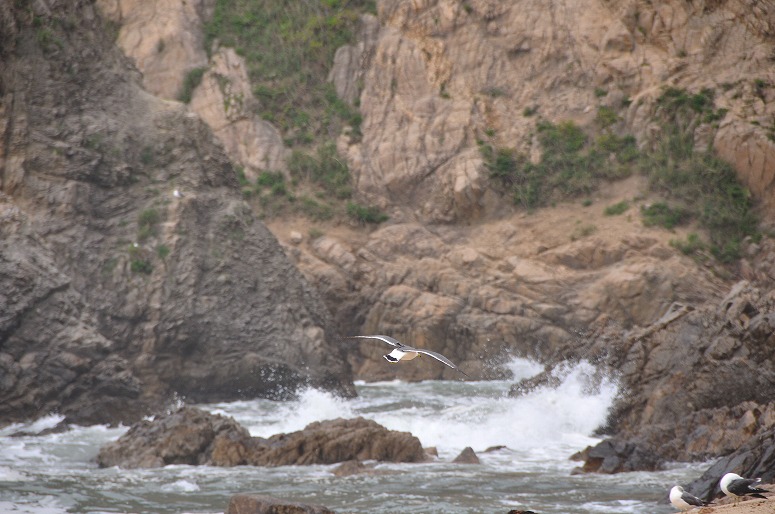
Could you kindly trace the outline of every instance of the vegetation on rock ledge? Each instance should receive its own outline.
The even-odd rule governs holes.
[[[648,176],[651,190],[669,199],[671,203],[659,202],[642,210],[644,223],[669,228],[695,220],[706,231],[710,242],[705,246],[695,233],[692,241],[676,244],[688,253],[707,248],[720,261],[729,262],[739,258],[740,243],[747,236],[757,236],[757,220],[753,212],[749,192],[739,182],[731,166],[714,155],[709,149],[695,149],[694,131],[701,123],[715,125],[727,112],[714,107],[712,91],[705,89],[695,94],[669,87],[657,100],[656,117],[662,128],[662,133],[649,149],[638,150],[634,137],[614,134],[610,129],[614,116],[607,112],[602,133],[593,139],[571,120],[555,124],[542,119],[537,122],[537,136],[543,154],[537,164],[509,148],[497,148],[481,140],[479,146],[485,165],[493,177],[507,185],[515,203],[529,209],[547,205],[555,199],[575,197],[594,191],[601,180],[612,180],[638,173]]]

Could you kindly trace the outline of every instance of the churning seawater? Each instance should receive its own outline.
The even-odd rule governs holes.
[[[514,379],[506,381],[457,382],[453,381],[357,383],[358,397],[347,401],[316,390],[305,390],[297,401],[283,402],[259,400],[203,405],[206,410],[234,417],[257,437],[302,429],[310,422],[341,417],[365,416],[393,430],[410,431],[427,447],[437,447],[439,459],[423,464],[377,464],[378,473],[337,478],[331,473],[337,465],[266,468],[243,466],[231,468],[179,466],[143,470],[99,469],[94,461],[100,446],[121,436],[128,428],[76,427],[64,433],[36,436],[10,437],[17,431],[37,432],[61,420],[54,415],[29,425],[14,425],[0,429],[0,513],[219,513],[224,511],[231,496],[237,493],[266,494],[294,501],[322,504],[340,513],[505,513],[511,509],[528,509],[540,513],[633,513],[654,514],[675,512],[670,506],[659,502],[672,485],[689,481],[701,472],[699,466],[676,466],[667,471],[610,475],[570,475],[577,464],[568,460],[569,455],[599,441],[590,435],[604,420],[617,390],[614,381],[595,382],[590,378],[594,370],[584,363],[568,369],[559,388],[543,388],[518,398],[507,397],[511,383],[540,371],[541,366],[518,358],[511,363]],[[462,465],[449,462],[467,446],[474,448],[482,463],[478,465]],[[496,451],[484,452],[493,446],[506,446]]]

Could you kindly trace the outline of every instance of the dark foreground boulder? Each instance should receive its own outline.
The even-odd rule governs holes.
[[[335,514],[335,512],[323,506],[289,502],[285,500],[269,496],[261,495],[240,494],[233,496],[230,500],[226,514]]]
[[[310,424],[303,430],[287,434],[278,434],[269,438],[253,437],[232,418],[211,414],[197,408],[185,407],[172,414],[136,424],[118,440],[103,446],[96,460],[101,467],[117,466],[128,467],[158,467],[170,464],[229,466],[242,465],[269,466],[331,464],[355,459],[400,462],[423,462],[426,456],[419,440],[409,433],[389,430],[373,421],[362,418],[329,420]]]
[[[609,474],[639,470],[655,471],[661,468],[661,461],[653,450],[639,446],[635,443],[613,439],[607,439],[592,447],[588,447],[582,452],[573,456],[573,460],[584,460],[583,467],[572,470],[574,474],[591,472]]]

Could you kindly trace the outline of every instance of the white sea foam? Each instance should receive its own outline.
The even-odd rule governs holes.
[[[0,466],[0,482],[20,482],[33,480],[25,474],[7,466]]]
[[[351,405],[347,401],[328,392],[312,389],[307,389],[299,393],[299,399],[283,403],[275,414],[276,418],[273,423],[267,425],[265,417],[248,421],[248,426],[252,435],[266,437],[279,433],[286,433],[301,430],[312,422],[331,419],[354,417]]]
[[[52,428],[64,420],[64,416],[57,414],[50,414],[37,419],[28,423],[15,423],[0,429],[0,436],[7,436],[19,432],[23,432],[32,434],[36,434],[44,430]]]
[[[187,480],[178,480],[172,483],[163,485],[161,488],[163,491],[170,492],[195,492],[201,490],[198,484],[194,482]]]
[[[537,456],[541,456],[541,452],[555,448],[565,453],[567,444],[588,444],[590,434],[603,423],[616,392],[616,384],[606,379],[595,389],[590,389],[590,377],[594,370],[589,364],[583,363],[568,369],[558,388],[542,387],[515,399],[507,396],[476,398],[463,397],[438,410],[405,409],[374,414],[374,419],[389,428],[411,432],[419,438],[424,446],[435,446],[442,452],[458,452],[468,446],[480,451],[492,446],[504,445],[514,450],[538,450]]]

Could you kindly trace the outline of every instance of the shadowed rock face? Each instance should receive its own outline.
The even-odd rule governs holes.
[[[91,1],[47,3],[4,3],[0,8],[0,185],[4,194],[0,200],[0,284],[2,311],[0,326],[0,417],[7,422],[58,411],[78,423],[133,421],[150,409],[160,409],[176,393],[197,402],[254,397],[285,398],[306,384],[348,395],[354,394],[349,367],[341,355],[331,317],[319,297],[285,257],[275,239],[241,199],[234,170],[207,127],[179,104],[160,100],[142,91],[137,73],[115,47]]]
[[[248,432],[231,418],[210,414],[197,408],[185,407],[172,414],[149,421],[141,421],[115,442],[104,445],[96,460],[101,467],[119,466],[126,467],[158,467],[170,464],[179,464],[227,466],[243,465],[268,466],[330,464],[352,460],[373,460],[397,462],[421,462],[427,459],[418,439],[409,433],[388,430],[375,422],[363,418],[330,420],[312,423],[300,431],[275,435],[269,438],[251,437]]]

